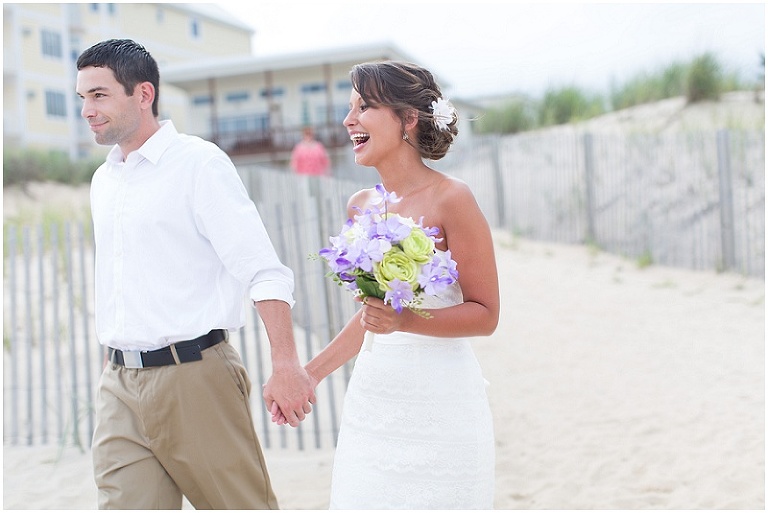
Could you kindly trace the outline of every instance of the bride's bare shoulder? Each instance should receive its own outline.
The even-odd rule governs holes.
[[[474,201],[474,196],[467,183],[456,177],[445,175],[435,192],[441,200],[450,202],[461,201]]]
[[[364,210],[370,206],[373,196],[376,193],[375,188],[366,188],[358,191],[351,195],[347,203],[347,211],[350,218],[355,214],[359,212],[357,209]]]

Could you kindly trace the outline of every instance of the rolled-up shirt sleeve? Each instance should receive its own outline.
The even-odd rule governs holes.
[[[247,286],[249,298],[255,302],[266,300],[281,300],[293,307],[294,275],[279,259],[256,206],[250,198],[234,166],[227,156],[222,153],[209,161],[200,171],[195,184],[195,218],[200,232],[209,239],[227,271]]]
[[[293,279],[290,286],[286,280],[279,280],[263,281],[252,286],[250,290],[249,297],[254,303],[259,301],[268,300],[281,300],[289,304],[292,309],[295,303],[293,296]]]

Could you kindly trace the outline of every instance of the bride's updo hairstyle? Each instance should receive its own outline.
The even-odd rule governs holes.
[[[407,139],[408,143],[415,147],[423,158],[431,160],[438,160],[444,157],[458,132],[457,123],[458,119],[455,110],[451,120],[443,123],[444,129],[438,128],[432,110],[432,103],[442,98],[442,94],[431,72],[414,64],[394,61],[385,61],[358,64],[353,67],[350,73],[353,87],[368,105],[374,107],[384,106],[390,108],[401,120],[404,127],[410,112],[414,109],[418,112],[417,141]]]

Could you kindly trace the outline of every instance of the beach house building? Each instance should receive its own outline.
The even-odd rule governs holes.
[[[7,3],[3,5],[4,23],[4,147],[63,151],[74,160],[105,155],[108,148],[97,145],[80,115],[80,101],[75,93],[76,61],[81,52],[96,42],[111,38],[131,38],[144,45],[158,62],[160,69],[160,119],[172,119],[179,130],[214,141],[237,162],[285,162],[303,127],[311,125],[334,159],[350,158],[349,139],[341,123],[348,110],[350,90],[349,69],[356,63],[377,60],[413,60],[392,43],[355,44],[347,47],[317,50],[267,57],[253,56],[251,43],[256,30],[215,4],[133,3],[42,4],[32,3]],[[452,97],[461,114],[460,144],[468,144],[473,109]],[[445,88],[449,85],[440,77],[436,78]]]
[[[3,142],[6,149],[20,148],[63,151],[75,160],[105,153],[106,149],[95,144],[93,137],[80,116],[80,102],[75,93],[76,59],[82,51],[98,41],[113,38],[131,38],[144,45],[157,60],[162,71],[171,64],[250,54],[254,29],[215,4],[135,3],[3,3],[4,40],[3,63]],[[186,105],[185,92],[161,82],[161,118],[172,118],[180,125],[185,125]]]
[[[216,143],[236,160],[284,160],[301,137],[302,127],[313,126],[316,137],[332,152],[340,147],[349,148],[350,140],[342,122],[348,111],[351,86],[349,71],[354,64],[374,60],[402,60],[408,58],[402,51],[389,44],[359,45],[270,57],[237,56],[194,63],[181,63],[166,67],[163,72],[166,81],[187,93],[188,107],[188,130]]]

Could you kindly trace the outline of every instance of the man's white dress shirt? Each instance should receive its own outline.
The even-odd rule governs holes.
[[[125,158],[118,146],[113,147],[106,160],[94,174],[91,187],[91,201],[96,249],[95,281],[96,329],[99,343],[123,350],[155,350],[174,342],[195,338],[217,327],[235,331],[244,325],[246,296],[254,301],[279,299],[293,306],[293,272],[280,262],[257,210],[247,193],[230,158],[215,145],[200,138],[178,133],[171,121],[163,121],[160,129],[139,148]]]

